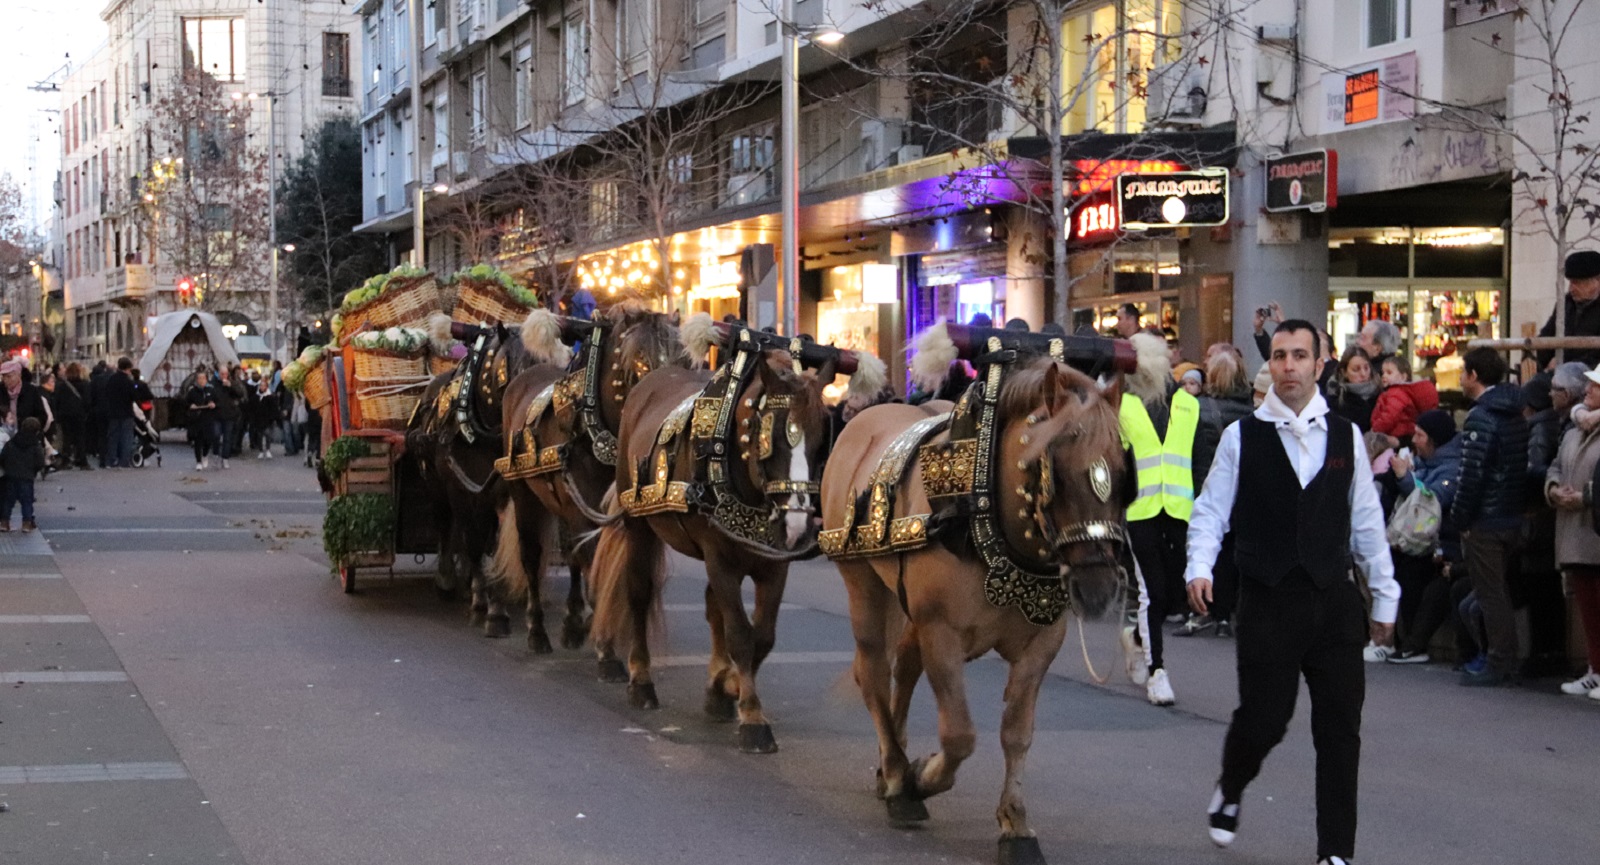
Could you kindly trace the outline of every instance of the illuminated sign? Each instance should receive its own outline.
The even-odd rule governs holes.
[[[248,333],[249,325],[229,324],[225,324],[220,328],[224,336],[230,340],[235,340],[239,337]]]
[[[1265,161],[1266,181],[1266,211],[1273,212],[1304,210],[1319,212],[1337,206],[1337,153],[1332,150],[1316,150],[1293,154],[1270,156]]]
[[[1105,194],[1097,194],[1082,201],[1068,215],[1068,238],[1081,243],[1094,243],[1115,239],[1120,226],[1115,198],[1109,191]]]
[[[1414,51],[1344,71],[1330,72],[1322,76],[1322,86],[1325,102],[1324,120],[1328,131],[1402,119],[1412,116],[1415,110],[1415,94],[1417,86],[1417,57]]]
[[[1133,174],[1118,177],[1116,183],[1118,219],[1124,230],[1190,226],[1212,226],[1226,224],[1229,215],[1228,172],[1226,168],[1209,168],[1200,170],[1149,175]]]
[[[1346,126],[1376,120],[1379,116],[1379,69],[1373,69],[1353,75],[1346,76],[1344,83],[1344,122]]]

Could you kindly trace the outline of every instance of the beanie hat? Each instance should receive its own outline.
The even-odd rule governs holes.
[[[1564,268],[1565,277],[1570,280],[1577,280],[1588,279],[1600,276],[1600,253],[1592,250],[1581,250],[1571,254],[1566,258]]]
[[[1535,411],[1543,411],[1553,407],[1551,381],[1549,377],[1541,375],[1532,379],[1522,387],[1523,405]]]
[[[1266,394],[1270,391],[1272,384],[1272,379],[1270,366],[1264,363],[1260,368],[1254,380],[1254,390],[1258,393]]]
[[[1450,414],[1442,410],[1436,409],[1422,413],[1414,423],[1425,432],[1432,443],[1437,447],[1446,444],[1456,436],[1457,431],[1455,422]]]

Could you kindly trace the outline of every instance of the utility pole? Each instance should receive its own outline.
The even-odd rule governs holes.
[[[417,268],[425,269],[426,263],[424,220],[425,197],[423,171],[424,160],[421,133],[423,108],[421,99],[422,57],[421,5],[424,0],[410,0],[407,5],[411,39],[411,61],[409,66],[410,92],[412,115],[414,195],[413,200],[413,241],[412,262]]]

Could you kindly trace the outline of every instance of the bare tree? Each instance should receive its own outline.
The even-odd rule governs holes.
[[[193,281],[196,304],[209,309],[235,304],[241,296],[252,300],[266,288],[269,184],[267,153],[250,141],[251,110],[248,100],[231,99],[212,76],[191,67],[173,80],[172,88],[154,104],[148,131],[153,142],[150,165],[142,172],[141,199],[135,215],[148,244],[179,276]]]
[[[299,299],[313,310],[324,311],[336,308],[343,293],[384,268],[382,241],[374,235],[353,233],[353,227],[362,221],[360,132],[349,117],[337,117],[327,120],[308,141],[304,152],[285,172],[279,189],[278,240],[294,249],[283,258],[287,275],[297,284]]]

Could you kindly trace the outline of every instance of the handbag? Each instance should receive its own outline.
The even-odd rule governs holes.
[[[1437,547],[1442,517],[1442,509],[1436,496],[1418,480],[1413,478],[1415,486],[1396,506],[1387,527],[1387,540],[1390,545],[1405,554],[1415,556],[1427,556]]]

